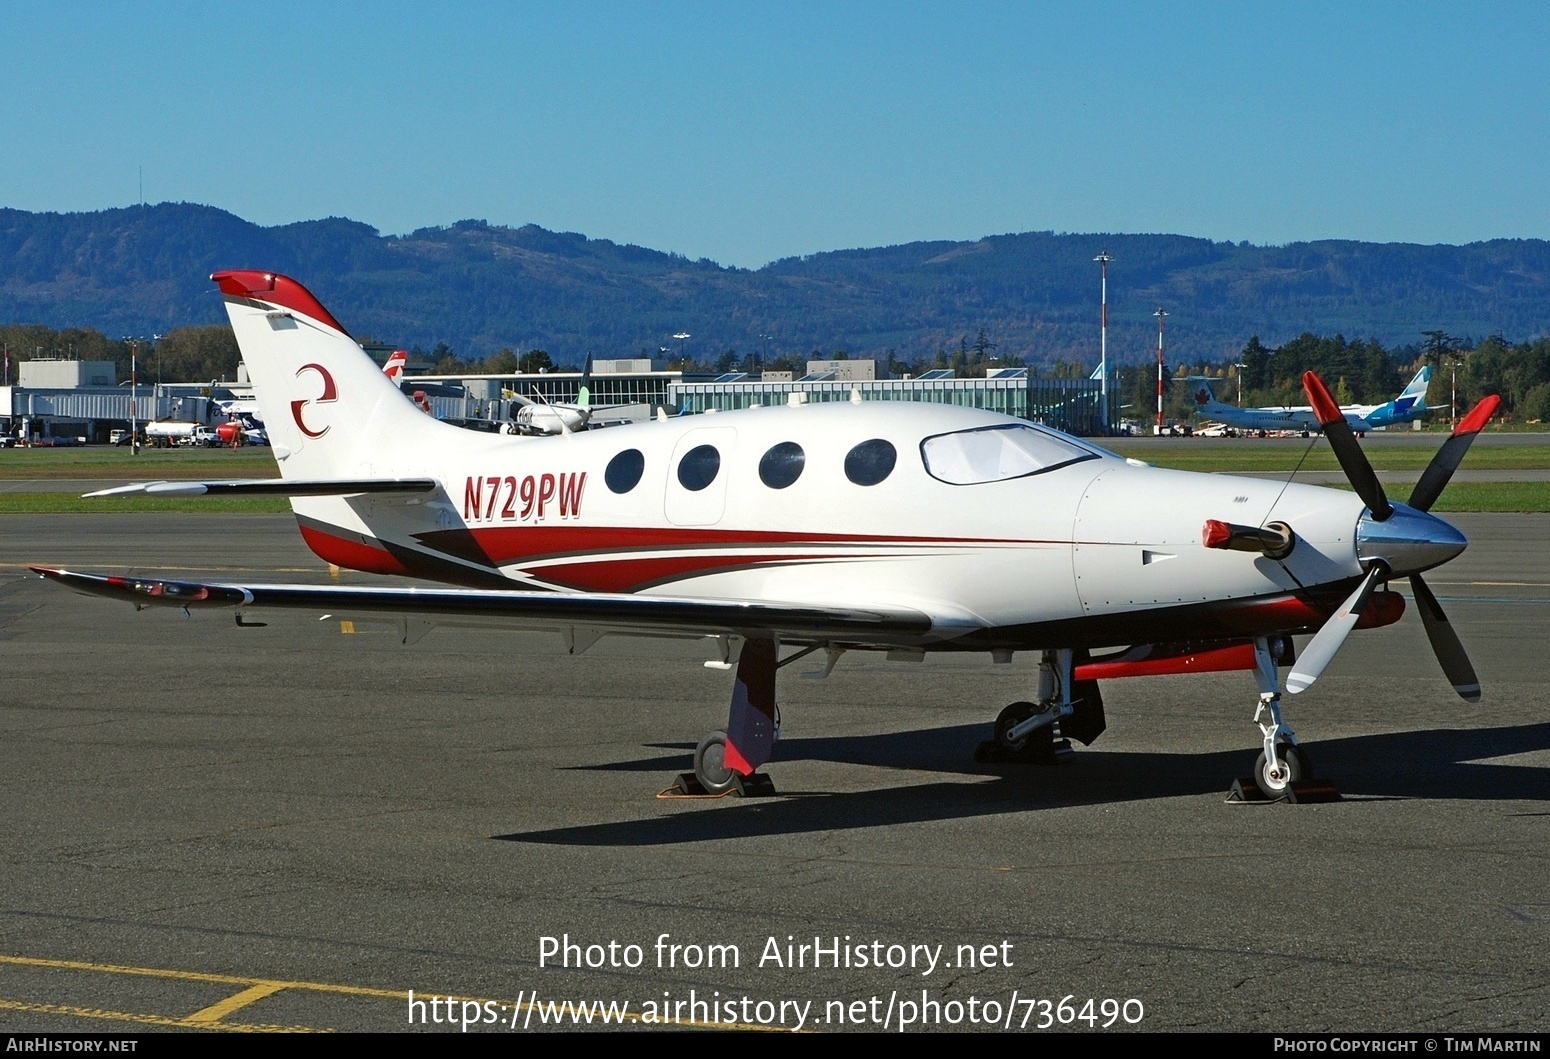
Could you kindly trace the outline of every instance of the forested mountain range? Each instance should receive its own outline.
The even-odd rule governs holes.
[[[0,322],[94,329],[107,336],[146,335],[225,319],[207,275],[218,268],[251,267],[287,272],[307,284],[357,337],[429,350],[441,343],[461,358],[480,359],[502,350],[546,349],[557,363],[579,363],[587,352],[618,358],[669,349],[710,364],[730,351],[795,359],[844,353],[912,366],[978,343],[1003,362],[1095,364],[1098,350],[1099,251],[1109,251],[1110,357],[1125,364],[1155,356],[1157,307],[1166,309],[1168,360],[1217,361],[1235,359],[1253,335],[1272,348],[1308,332],[1376,340],[1388,348],[1420,343],[1428,330],[1476,340],[1498,333],[1515,342],[1550,333],[1550,241],[1497,240],[1456,247],[1325,241],[1266,247],[1170,235],[1028,233],[818,253],[748,270],[531,225],[510,229],[470,219],[394,237],[342,217],[263,228],[212,206],[166,204],[60,215],[0,208]]]

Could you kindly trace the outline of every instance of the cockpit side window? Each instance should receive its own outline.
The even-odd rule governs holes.
[[[933,477],[948,484],[967,485],[994,482],[1041,473],[1081,461],[1102,458],[1097,453],[1052,433],[1031,426],[1014,424],[959,431],[926,438],[920,445],[926,471]]]

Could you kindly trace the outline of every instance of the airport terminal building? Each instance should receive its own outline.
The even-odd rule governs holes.
[[[957,378],[952,371],[931,371],[918,378],[877,379],[872,360],[812,361],[800,379],[789,372],[735,373],[707,377],[654,368],[648,359],[596,361],[589,384],[595,423],[642,421],[662,409],[671,415],[817,401],[925,401],[980,408],[1040,423],[1077,435],[1104,435],[1097,380],[1035,377],[1025,368],[1000,369],[983,378]],[[215,426],[227,420],[223,404],[252,397],[243,371],[236,383],[152,383],[133,387],[115,381],[111,362],[33,360],[22,362],[19,384],[0,387],[0,432],[28,443],[107,443],[113,433],[156,419]],[[401,383],[406,393],[418,396],[438,418],[480,430],[501,430],[513,417],[518,395],[537,402],[575,403],[582,383],[580,372],[545,372],[540,374],[411,376]]]
[[[928,372],[915,379],[844,378],[835,368],[822,368],[801,379],[769,377],[780,373],[730,374],[708,381],[678,381],[669,387],[669,399],[685,413],[785,404],[795,400],[806,402],[862,400],[883,400],[939,403],[983,409],[1036,422],[1076,435],[1099,435],[1104,433],[1101,420],[1099,383],[1085,379],[1034,378],[1026,368],[1001,369],[984,378],[957,378],[950,370]],[[868,362],[835,362],[841,365]]]
[[[663,408],[671,415],[820,401],[881,400],[932,402],[979,408],[1044,424],[1069,433],[1092,436],[1105,434],[1100,409],[1100,384],[1090,379],[1033,377],[1027,368],[1000,369],[983,378],[959,378],[950,370],[931,371],[917,378],[877,379],[873,360],[809,361],[807,374],[795,379],[791,372],[729,373],[718,376],[697,376],[680,372],[652,370],[649,360],[596,361],[590,384],[592,406],[615,412],[614,420],[640,420]],[[434,409],[446,418],[501,419],[510,415],[512,393],[555,403],[574,403],[578,398],[582,375],[572,372],[551,372],[538,375],[467,376],[419,376],[405,382],[406,391],[422,385],[457,388],[465,395],[459,405],[457,393],[426,392]],[[595,417],[606,423],[611,418],[606,410]]]

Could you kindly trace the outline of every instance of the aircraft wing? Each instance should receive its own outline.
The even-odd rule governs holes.
[[[377,621],[409,620],[424,626],[470,626],[593,634],[588,641],[605,632],[668,636],[774,635],[789,642],[839,641],[861,645],[885,645],[919,641],[932,632],[933,620],[926,612],[899,606],[828,605],[635,595],[463,589],[432,587],[388,588],[283,584],[227,584],[88,574],[34,566],[34,572],[80,592],[125,600],[139,606],[162,605],[184,608],[309,609],[326,618]]]
[[[373,493],[427,493],[435,491],[439,484],[435,479],[331,479],[327,480],[257,479],[201,481],[157,481],[120,486],[85,494],[83,498],[95,498],[132,495],[169,496],[223,495],[232,496],[334,496]]]

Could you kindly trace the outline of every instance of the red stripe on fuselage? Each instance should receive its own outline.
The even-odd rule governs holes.
[[[1152,676],[1207,672],[1220,672],[1253,669],[1256,663],[1253,643],[1242,643],[1223,647],[1171,654],[1159,652],[1132,659],[1128,657],[1100,659],[1077,665],[1074,670],[1074,680],[1103,680],[1142,676]]]
[[[737,553],[733,554],[687,555],[645,558],[621,557],[593,561],[542,566],[526,572],[552,585],[586,591],[603,592],[633,592],[693,575],[698,576],[721,571],[734,571],[757,565],[800,562],[827,557],[814,555]]]
[[[387,550],[358,540],[349,540],[304,523],[298,526],[306,544],[319,557],[337,566],[375,573],[414,576],[414,572]]]
[[[505,566],[527,561],[622,552],[660,551],[669,549],[787,545],[804,546],[861,544],[957,545],[1050,544],[1069,547],[1070,541],[1037,541],[956,537],[926,537],[895,535],[846,534],[663,527],[597,527],[563,525],[555,526],[487,527],[433,531],[414,535],[416,540],[431,548],[464,559],[470,558],[468,544],[470,537],[491,566]]]

